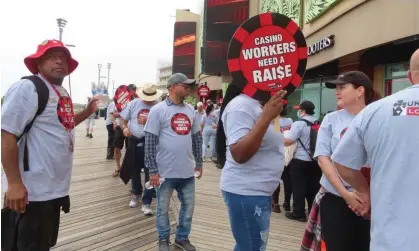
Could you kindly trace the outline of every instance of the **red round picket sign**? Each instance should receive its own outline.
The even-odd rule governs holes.
[[[287,96],[291,94],[301,83],[306,69],[308,52],[306,42],[303,34],[296,23],[287,16],[277,13],[264,13],[253,17],[244,22],[236,31],[230,43],[228,54],[228,66],[234,83],[241,89],[243,93],[257,100],[266,101],[275,93],[280,90],[287,90]]]
[[[130,88],[129,87],[125,85],[122,85],[118,87],[115,93],[115,95],[113,99],[115,104],[116,109],[120,112],[123,110],[134,97],[134,92],[130,90]]]
[[[210,91],[209,87],[205,85],[200,85],[202,86],[198,87],[197,92],[198,96],[204,98],[206,98],[210,96]]]

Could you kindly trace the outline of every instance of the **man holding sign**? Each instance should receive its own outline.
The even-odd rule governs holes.
[[[166,100],[154,106],[150,111],[148,119],[144,129],[145,133],[145,163],[150,173],[150,184],[157,189],[157,215],[156,224],[159,242],[159,251],[169,251],[170,224],[168,215],[171,196],[175,189],[181,202],[181,207],[179,217],[179,223],[176,234],[175,245],[183,250],[192,251],[197,250],[189,241],[195,198],[195,173],[197,178],[201,178],[203,170],[202,167],[202,141],[198,119],[193,107],[184,103],[185,98],[189,95],[190,86],[195,84],[195,80],[189,79],[183,74],[179,73],[175,73],[169,79],[167,84],[169,91],[169,95]],[[163,183],[160,178],[164,178]]]

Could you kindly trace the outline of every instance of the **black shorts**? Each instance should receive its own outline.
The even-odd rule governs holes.
[[[123,149],[124,143],[126,138],[123,134],[123,132],[120,126],[116,126],[115,130],[114,139],[114,148],[119,149]]]
[[[65,209],[67,213],[69,209],[69,198],[67,197],[57,199],[48,201],[36,202],[31,202],[26,206],[25,213],[21,214],[15,212],[7,208],[2,209],[2,251],[35,251],[47,251],[56,244],[58,236],[60,221],[60,215],[61,207],[64,207],[63,202],[68,203],[68,208]]]

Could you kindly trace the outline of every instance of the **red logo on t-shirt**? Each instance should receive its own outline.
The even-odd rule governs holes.
[[[73,108],[73,104],[71,98],[67,96],[60,96],[59,99],[57,106],[57,112],[58,118],[63,127],[68,131],[72,130],[75,126],[75,117]]]
[[[340,134],[340,138],[342,138],[346,132],[348,128],[344,128],[341,132]]]
[[[139,111],[137,115],[137,122],[138,124],[145,125],[146,121],[147,121],[148,115],[150,110],[148,109],[143,109]]]
[[[188,116],[182,113],[177,113],[172,117],[171,122],[171,126],[174,132],[180,135],[188,135],[191,130],[191,122]]]

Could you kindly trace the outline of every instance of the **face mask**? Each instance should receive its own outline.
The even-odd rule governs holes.
[[[302,118],[304,116],[302,116],[300,111],[298,111],[297,114],[298,118]]]

